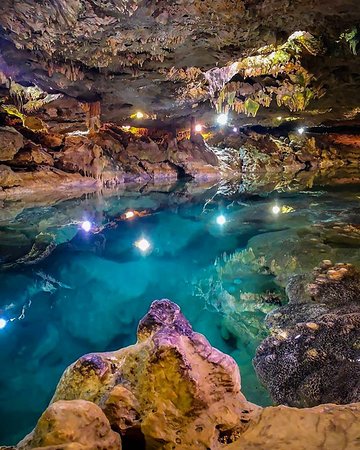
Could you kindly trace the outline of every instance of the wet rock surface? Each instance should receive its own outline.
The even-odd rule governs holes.
[[[138,340],[135,345],[110,353],[89,354],[81,358],[66,370],[60,381],[51,404],[40,419],[34,431],[18,444],[17,450],[28,450],[38,448],[59,449],[121,449],[120,434],[123,448],[176,449],[235,449],[270,448],[316,449],[325,442],[328,450],[351,450],[357,448],[360,403],[343,406],[327,405],[301,410],[282,406],[263,409],[246,401],[241,392],[239,369],[233,359],[213,348],[202,335],[194,332],[177,305],[167,300],[160,300],[153,303],[148,313],[141,321],[138,328]]]
[[[353,265],[341,263],[334,265],[326,259],[321,266],[308,275],[299,275],[292,278],[287,286],[288,304],[270,313],[267,318],[267,323],[273,333],[258,347],[254,361],[255,370],[260,379],[268,389],[274,401],[279,404],[286,404],[292,406],[306,407],[328,402],[343,404],[359,401],[360,397],[360,300],[360,273]]]

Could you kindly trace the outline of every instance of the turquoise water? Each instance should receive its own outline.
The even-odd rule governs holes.
[[[0,444],[14,444],[31,430],[50,399],[58,380],[66,366],[85,353],[112,350],[134,343],[137,324],[154,299],[168,298],[179,304],[195,330],[204,334],[212,344],[235,358],[241,369],[243,391],[249,400],[265,406],[271,403],[266,391],[258,384],[251,362],[256,347],[268,332],[264,324],[265,315],[279,304],[286,301],[283,288],[287,277],[293,273],[308,270],[323,259],[356,262],[360,261],[360,238],[358,234],[360,188],[356,186],[286,189],[265,193],[249,194],[223,188],[219,194],[218,186],[204,188],[193,185],[182,185],[150,192],[131,190],[90,195],[54,203],[50,200],[4,203],[0,215],[0,324],[1,371],[0,376]],[[146,239],[150,246],[145,252],[139,248],[141,239]],[[135,217],[127,218],[123,215],[128,211],[135,211]],[[87,232],[82,227],[87,220],[92,228]],[[344,233],[344,224],[353,225]]]

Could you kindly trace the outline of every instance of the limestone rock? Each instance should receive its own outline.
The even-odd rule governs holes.
[[[0,165],[0,187],[3,188],[10,188],[16,186],[20,184],[20,177],[14,172],[13,172],[11,168],[5,165]]]
[[[96,449],[101,450],[122,450],[120,435],[111,430],[109,422],[99,407],[93,403],[82,400],[73,400],[71,401],[61,401],[51,404],[40,418],[34,431],[26,437],[18,445],[18,450],[26,450],[43,448],[49,450],[92,450]]]
[[[24,140],[22,135],[12,127],[0,127],[0,161],[8,161],[12,160],[14,156],[18,151],[24,144]]]
[[[167,300],[153,302],[149,312],[139,324],[137,344],[116,352],[86,355],[66,370],[57,388],[53,400],[82,398],[96,403],[103,407],[109,418],[112,426],[120,430],[125,442],[134,439],[133,430],[138,426],[146,442],[147,448],[162,449],[180,448],[185,449],[216,449],[225,434],[229,442],[236,439],[238,435],[246,429],[250,418],[257,414],[258,408],[246,401],[241,391],[239,370],[234,360],[213,348],[203,336],[194,332],[177,305]],[[126,422],[121,418],[122,414],[129,419]],[[128,394],[126,388],[132,395]]]
[[[43,149],[40,145],[36,145],[32,143],[28,143],[25,148],[19,151],[11,162],[11,166],[19,166],[26,167],[28,166],[33,167],[39,165],[54,166],[54,160],[52,156]]]
[[[308,276],[301,275],[293,278],[289,283],[287,288],[289,303],[269,314],[267,322],[272,331],[272,336],[268,337],[258,348],[254,360],[255,369],[260,379],[268,389],[275,402],[292,406],[312,406],[328,402],[342,404],[360,401],[360,282],[360,272],[348,264],[340,264],[332,265],[331,261],[324,261],[321,266]]]
[[[252,450],[256,449],[267,450],[318,450],[322,449],[331,450],[354,450],[359,448],[359,438],[360,428],[359,423],[360,403],[345,406],[329,405],[323,405],[309,409],[302,409],[290,408],[282,406],[265,408],[259,418],[236,442],[225,447],[228,450]]]
[[[5,199],[9,198],[14,199],[21,197],[32,195],[35,193],[39,194],[45,192],[51,197],[51,193],[63,191],[68,195],[75,190],[79,190],[85,192],[90,192],[96,190],[96,180],[88,177],[84,177],[77,173],[69,173],[53,168],[46,168],[40,169],[30,172],[14,172],[6,166],[0,166],[0,180],[1,186],[6,187],[7,182],[9,189],[0,190],[0,197]],[[4,184],[2,184],[1,177],[4,176]]]

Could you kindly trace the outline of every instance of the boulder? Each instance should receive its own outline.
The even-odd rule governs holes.
[[[24,139],[22,135],[18,131],[11,127],[0,127],[0,161],[11,161],[15,155],[24,144]]]
[[[54,403],[47,408],[40,418],[34,430],[17,445],[18,450],[26,450],[43,448],[49,450],[118,450],[122,449],[120,436],[116,432],[112,431],[108,420],[100,408],[93,403],[82,400],[74,400],[70,401],[61,401]]]
[[[34,167],[39,165],[54,166],[54,160],[52,156],[48,153],[39,145],[34,144],[29,142],[26,147],[19,151],[11,162],[12,167],[13,166],[30,167]]]
[[[272,335],[263,341],[257,350],[254,360],[255,369],[259,378],[267,388],[276,403],[302,407],[313,406],[328,402],[343,404],[360,401],[360,273],[354,266],[347,264],[333,264],[329,261],[325,261],[309,275],[298,275],[291,279],[287,287],[289,303],[269,314],[267,322],[272,331]]]
[[[199,180],[216,179],[220,177],[220,162],[216,154],[212,150],[204,141],[200,135],[196,135],[196,141],[183,139],[182,141],[170,140],[167,144],[167,160],[179,168],[179,172],[181,176],[187,176]]]
[[[139,324],[136,345],[112,353],[92,354],[84,356],[66,370],[57,387],[53,401],[79,399],[88,400],[102,406],[108,417],[113,428],[121,432],[125,442],[135,439],[136,443],[144,439],[148,448],[160,449],[216,449],[224,437],[230,442],[246,429],[251,418],[256,415],[259,408],[247,402],[241,391],[240,376],[238,367],[233,359],[212,347],[202,335],[194,332],[177,305],[167,300],[153,302],[149,312]],[[132,446],[128,448],[145,448]]]
[[[345,406],[329,405],[323,405],[309,409],[290,408],[283,406],[265,408],[260,416],[258,421],[253,423],[243,435],[234,443],[224,447],[228,450],[318,450],[322,449],[331,450],[355,450],[359,448],[359,425],[360,403]]]
[[[9,188],[20,185],[20,178],[10,167],[1,164],[0,167],[0,190],[1,192],[1,188]]]

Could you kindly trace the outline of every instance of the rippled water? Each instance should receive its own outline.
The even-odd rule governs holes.
[[[0,443],[12,445],[32,429],[51,397],[57,382],[65,367],[81,355],[90,352],[118,349],[134,342],[137,324],[155,298],[168,298],[179,304],[195,330],[205,334],[212,344],[235,358],[241,368],[243,391],[249,400],[264,405],[271,403],[267,394],[257,381],[251,362],[257,345],[266,336],[265,315],[285,299],[283,287],[287,277],[293,273],[308,270],[323,259],[356,262],[360,261],[360,238],[358,234],[360,188],[353,185],[331,188],[316,186],[311,189],[255,194],[233,193],[229,195],[217,194],[217,187],[204,189],[189,184],[155,192],[128,191],[92,195],[56,203],[36,201],[33,206],[27,202],[6,203],[0,211],[0,325],[1,370],[0,375]],[[146,239],[151,246],[147,251],[140,250],[139,239]],[[87,232],[82,227],[85,221],[91,222],[91,229]],[[135,211],[135,217],[127,218],[123,215],[128,211]],[[344,233],[345,225],[353,225]]]

